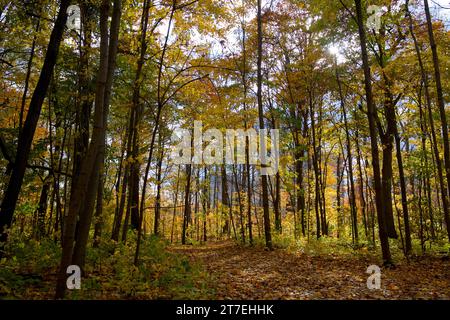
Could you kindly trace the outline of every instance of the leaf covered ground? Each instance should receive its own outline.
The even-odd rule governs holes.
[[[381,290],[368,290],[367,285],[367,279],[369,275],[366,271],[368,266],[380,263],[378,257],[369,253],[352,256],[339,254],[329,254],[313,255],[299,251],[293,253],[282,249],[268,251],[261,247],[249,247],[239,246],[231,242],[218,242],[201,246],[175,247],[170,250],[188,255],[191,260],[204,265],[208,272],[213,278],[212,285],[217,299],[292,299],[296,300],[321,299],[450,299],[450,262],[448,257],[429,257],[411,258],[409,262],[403,261],[396,263],[395,268],[382,268]]]
[[[450,260],[448,256],[430,255],[413,256],[407,261],[397,256],[395,268],[382,268],[381,290],[368,290],[366,283],[369,276],[366,272],[368,266],[380,264],[379,253],[363,247],[356,250],[326,240],[310,242],[310,246],[278,248],[272,252],[259,245],[252,247],[239,245],[232,241],[224,241],[185,246],[169,244],[152,237],[143,242],[141,263],[138,268],[133,266],[133,240],[122,246],[105,243],[98,249],[89,248],[87,274],[82,280],[82,289],[68,292],[67,299],[244,299],[252,300],[275,299],[309,300],[316,299],[450,299]],[[0,260],[0,299],[53,299],[59,255],[58,245],[49,242],[28,242],[11,248],[11,258]]]

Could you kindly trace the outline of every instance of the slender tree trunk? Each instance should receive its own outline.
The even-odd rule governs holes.
[[[80,8],[81,10],[81,20],[84,38],[80,42],[80,47],[79,51],[80,57],[78,77],[79,87],[79,95],[77,103],[76,118],[76,124],[74,142],[74,151],[72,169],[72,185],[76,185],[80,170],[82,160],[86,155],[89,144],[89,131],[91,111],[93,102],[92,81],[89,68],[91,44],[92,41],[91,36],[92,10],[86,2],[83,2]],[[72,188],[71,193],[75,190]]]
[[[246,163],[245,174],[246,178],[247,196],[247,221],[249,236],[249,241],[250,245],[253,245],[253,231],[252,212],[251,214],[252,206],[252,192],[250,172],[249,153],[249,139],[250,138],[246,137]]]
[[[371,77],[371,73],[367,51],[366,36],[366,32],[364,28],[364,20],[361,0],[355,0],[359,36],[365,80],[365,87],[368,112],[367,113],[368,117],[371,146],[372,158],[373,176],[375,187],[375,192],[376,206],[379,228],[379,234],[382,250],[383,259],[385,264],[391,264],[392,260],[388,241],[386,223],[385,225],[384,216],[382,190],[380,171],[378,145],[377,139],[376,116],[376,110],[373,98]]]
[[[62,38],[67,18],[67,9],[71,1],[67,0],[62,0],[60,4],[59,11],[51,34],[40,75],[29,105],[29,109],[22,130],[19,135],[16,155],[11,175],[3,199],[0,209],[0,259],[3,253],[3,246],[7,239],[7,233],[5,229],[9,228],[12,222],[14,213],[17,203],[25,172],[28,158],[42,107],[56,62],[60,45]]]
[[[230,204],[228,192],[228,186],[226,169],[225,165],[221,165],[221,177],[222,193],[221,197],[222,203],[222,207],[221,214],[226,217],[227,215],[228,208],[230,207]],[[225,220],[225,224],[223,229],[223,233],[227,233],[228,237],[231,235],[231,220],[232,216],[230,216],[230,219],[226,218]]]
[[[315,183],[314,181],[315,190],[314,205],[316,217],[316,236],[319,240],[322,232],[323,234],[325,230],[323,224],[323,217],[321,201],[321,174],[319,164],[319,158],[320,156],[318,151],[316,135],[315,116],[312,99],[310,94],[310,112],[309,110],[311,120],[312,144],[312,150],[313,148],[312,157],[312,162],[314,171],[314,175]]]
[[[358,224],[357,217],[356,196],[354,183],[353,168],[353,161],[351,145],[351,141],[348,122],[344,95],[342,91],[342,87],[337,66],[337,61],[335,61],[336,72],[336,76],[339,90],[339,94],[341,103],[341,108],[343,116],[346,138],[347,159],[350,184],[350,191],[349,198],[352,220],[353,237],[355,242],[358,243]]]
[[[141,22],[140,39],[140,54],[137,63],[137,67],[133,86],[132,107],[131,133],[132,135],[131,155],[133,160],[130,166],[130,187],[129,191],[131,194],[130,198],[131,202],[131,226],[136,230],[140,228],[139,192],[140,169],[139,156],[140,145],[139,130],[143,111],[143,107],[140,101],[140,90],[143,78],[142,71],[145,61],[145,57],[147,50],[146,36],[148,23],[149,9],[150,4],[148,0],[144,0]],[[141,197],[146,197],[143,193]]]
[[[341,234],[342,222],[342,215],[341,198],[342,194],[341,189],[342,180],[343,176],[343,171],[345,171],[341,169],[342,163],[341,165],[342,159],[341,153],[339,153],[338,156],[336,166],[336,200],[337,222],[337,238],[340,238]]]
[[[435,230],[432,201],[430,177],[428,157],[426,144],[428,135],[429,136],[426,123],[426,115],[423,109],[422,98],[422,85],[418,93],[419,101],[419,105],[420,125],[421,131],[422,163],[422,168],[421,172],[424,177],[424,186],[426,190],[427,204],[428,213],[430,220],[430,227],[432,238],[435,239],[436,235]],[[411,179],[411,185],[414,191],[414,175]]]
[[[105,83],[99,86],[101,91],[97,91],[96,94],[103,94],[103,97],[96,98],[96,103],[103,107],[97,121],[96,117],[94,121],[93,137],[90,141],[96,143],[88,147],[96,147],[92,152],[94,154],[91,174],[88,175],[88,184],[84,196],[86,203],[79,212],[79,228],[76,237],[73,253],[73,263],[80,266],[83,270],[85,262],[86,251],[95,203],[96,196],[98,192],[98,184],[104,180],[99,178],[102,174],[105,160],[106,136],[111,92],[116,62],[121,11],[121,0],[115,0],[112,14],[111,31],[109,36],[109,40],[107,56],[106,79]],[[96,199],[101,202],[98,206],[103,206],[103,197]],[[95,134],[98,134],[98,141],[95,140]],[[80,171],[80,180],[83,175]],[[90,159],[88,154],[85,159]]]
[[[118,241],[123,215],[126,196],[127,176],[126,168],[124,168],[123,162],[125,153],[126,143],[126,137],[129,133],[127,132],[125,135],[125,139],[122,140],[122,150],[120,159],[119,170],[117,177],[117,180],[115,188],[116,198],[116,205],[115,214],[111,236],[112,240]],[[120,186],[122,182],[122,187]]]
[[[179,183],[180,173],[180,166],[178,166],[177,173],[177,179],[176,186],[174,203],[173,214],[171,232],[171,243],[173,243],[173,239],[175,223],[176,214],[178,202]]]
[[[243,244],[247,243],[246,242],[245,236],[244,217],[244,208],[241,196],[241,192],[238,181],[238,175],[236,171],[236,166],[233,165],[233,172],[236,190],[238,199],[239,217],[240,226],[241,232],[241,239]]]
[[[159,224],[161,213],[161,187],[162,163],[164,155],[164,146],[162,140],[163,138],[160,129],[159,136],[159,146],[160,152],[157,165],[157,182],[156,180],[157,186],[157,190],[155,208],[154,229],[154,234],[157,235],[159,234]]]
[[[450,148],[447,117],[441,79],[440,64],[437,49],[437,45],[435,41],[431,17],[428,0],[424,0],[425,11],[427,20],[427,25],[430,44],[433,59],[434,73],[437,96],[437,102],[439,109],[442,131],[444,155],[444,163],[447,180],[447,191],[450,191]],[[450,242],[450,225],[449,202],[444,201],[443,205],[447,207],[444,211],[444,217],[447,229],[447,235]]]
[[[203,242],[207,242],[207,220],[210,209],[210,181],[208,177],[208,171],[206,167],[204,169],[203,175],[204,173],[203,189],[202,191],[203,195],[202,199],[203,207]]]
[[[189,221],[191,213],[190,194],[191,190],[191,173],[192,171],[191,164],[187,164],[189,165],[186,165],[186,174],[187,180],[185,189],[184,210],[183,220],[182,235],[182,244],[185,245],[186,243],[186,235]]]
[[[48,196],[50,188],[50,181],[46,181],[50,178],[48,177],[47,176],[44,180],[44,184],[43,184],[41,192],[37,210],[37,238],[40,239],[44,236],[45,236],[45,218],[47,210],[48,198]]]
[[[431,94],[430,96],[428,77],[426,73],[422,58],[422,56],[418,42],[414,32],[412,16],[409,10],[408,1],[406,4],[407,11],[407,15],[409,19],[409,28],[411,36],[413,40],[416,53],[421,73],[421,79],[424,86],[425,101],[427,106],[428,114],[428,118],[430,125],[431,134],[433,150],[438,176],[438,178],[444,214],[444,219],[448,221],[449,215],[449,207],[448,196],[446,188],[444,181],[442,165],[437,142],[437,137],[434,122],[432,107]],[[431,33],[429,29],[430,42],[434,38],[431,28]],[[449,225],[447,222],[447,229],[448,235],[450,238],[450,230]],[[427,0],[424,4],[428,5]]]
[[[199,189],[200,181],[200,168],[197,168],[196,172],[196,174],[194,170],[195,177],[195,183],[194,204],[194,223],[196,231],[196,241],[198,242],[200,241],[199,228],[199,195],[200,187]]]
[[[138,213],[137,242],[134,260],[134,263],[137,267],[139,258],[140,245],[142,233],[142,227],[144,216],[145,202],[147,183],[150,167],[152,160],[155,142],[156,140],[156,135],[159,131],[161,114],[166,101],[163,101],[164,97],[161,93],[161,86],[163,66],[173,19],[176,8],[177,0],[173,0],[166,35],[158,67],[157,88],[157,107],[154,127],[152,131],[148,157],[144,175],[141,199],[140,210]],[[145,45],[145,41],[143,41],[143,46]],[[136,197],[139,197],[138,193]]]
[[[40,21],[41,19],[39,15],[36,25],[35,29],[35,33],[33,37],[33,38],[30,55],[27,66],[27,71],[25,79],[25,84],[23,93],[21,101],[21,107],[19,115],[19,134],[22,130],[23,120],[23,118],[27,96],[29,84],[29,80],[31,75],[31,70],[35,53],[36,41],[38,31],[39,33],[40,25]]]
[[[104,173],[103,171],[104,165],[102,165],[100,170],[99,183],[98,181],[97,192],[96,209],[95,213],[95,217],[94,238],[93,246],[94,248],[98,248],[100,244],[100,240],[104,223],[103,210],[103,206],[104,182]]]
[[[67,266],[71,264],[72,260],[83,263],[87,237],[81,234],[79,239],[81,243],[75,243],[80,248],[77,255],[72,257],[74,251],[75,230],[77,215],[81,215],[82,203],[93,184],[98,183],[98,179],[99,161],[103,160],[102,152],[104,152],[105,137],[106,131],[106,119],[109,107],[109,98],[112,82],[112,78],[117,50],[119,26],[121,13],[121,0],[114,0],[114,6],[111,25],[111,30],[108,43],[108,25],[109,1],[104,0],[101,5],[100,11],[101,15],[100,22],[101,37],[100,44],[100,65],[97,78],[97,87],[95,101],[94,127],[91,140],[86,157],[83,159],[77,184],[72,186],[75,190],[71,197],[70,201],[69,212],[66,218],[63,245],[63,249],[55,296],[58,299],[64,297],[66,286],[66,272]],[[79,225],[85,227],[90,224],[90,221],[84,221]],[[83,215],[87,220],[91,214],[90,212],[84,212]]]
[[[259,125],[261,131],[265,129],[264,121],[264,117],[262,95],[262,72],[263,36],[262,23],[261,0],[257,0],[257,36],[258,40],[257,53],[257,99],[258,103]],[[269,207],[268,190],[267,175],[261,175],[262,199],[263,203],[264,221],[264,226],[266,246],[271,250],[273,249],[272,244],[271,229]],[[260,133],[260,150],[264,151],[262,153],[265,157],[266,150],[265,141],[265,137],[262,136],[262,131]]]
[[[405,230],[405,254],[408,255],[411,251],[412,247],[411,238],[411,233],[410,229],[409,216],[408,205],[406,184],[404,172],[403,161],[401,150],[401,142],[400,135],[396,129],[395,136],[396,148],[397,154],[396,152],[399,174],[399,178],[401,194],[402,207],[404,220]]]
[[[366,197],[364,190],[364,182],[362,166],[361,155],[361,150],[359,144],[359,137],[357,132],[356,130],[355,135],[357,160],[358,168],[359,192],[361,203],[360,205],[362,210],[363,221],[365,234],[366,239],[369,239],[367,210]]]

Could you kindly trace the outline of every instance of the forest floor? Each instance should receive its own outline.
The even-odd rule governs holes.
[[[450,299],[450,260],[448,254],[429,250],[423,255],[410,257],[408,262],[398,251],[393,249],[395,268],[381,268],[381,290],[371,290],[367,289],[367,267],[381,264],[379,251],[361,245],[357,250],[347,243],[341,243],[324,238],[319,241],[302,242],[282,247],[282,243],[276,242],[278,247],[272,251],[268,251],[261,245],[250,246],[240,245],[230,240],[183,246],[170,244],[150,236],[142,245],[141,263],[138,268],[133,265],[134,249],[130,240],[130,246],[119,245],[111,255],[110,246],[106,243],[98,249],[90,248],[88,252],[87,275],[83,277],[81,289],[68,292],[67,299],[159,299],[275,300],[364,299]],[[11,248],[11,258],[0,261],[0,299],[53,299],[59,258],[57,244],[50,240],[42,242],[33,241]]]
[[[439,258],[430,256],[411,258],[409,262],[405,261],[397,262],[394,268],[381,268],[381,290],[368,290],[367,285],[367,279],[369,275],[366,271],[369,265],[379,264],[379,259],[375,253],[370,253],[354,255],[344,255],[330,254],[313,255],[303,252],[292,252],[282,249],[268,251],[260,247],[251,247],[241,246],[229,241],[211,243],[201,246],[175,246],[169,250],[186,255],[195,263],[199,263],[203,265],[212,278],[211,282],[217,299],[248,299],[253,300],[276,299],[292,299],[297,300],[322,299],[450,299],[450,262],[448,257]]]

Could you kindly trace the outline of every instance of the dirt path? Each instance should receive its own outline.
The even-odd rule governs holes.
[[[436,258],[428,258],[424,260],[398,264],[395,269],[382,269],[381,290],[368,290],[366,283],[368,275],[366,271],[368,266],[379,262],[375,259],[350,257],[341,257],[332,255],[320,256],[311,256],[304,254],[292,254],[283,250],[267,251],[261,248],[251,248],[241,247],[229,242],[218,242],[199,247],[172,247],[172,251],[188,255],[193,260],[203,264],[213,278],[212,284],[215,290],[217,299],[381,299],[450,299],[450,261]]]

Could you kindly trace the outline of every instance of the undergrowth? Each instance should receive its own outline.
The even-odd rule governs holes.
[[[66,299],[208,299],[213,294],[209,286],[210,279],[201,266],[190,262],[186,256],[166,251],[167,242],[155,236],[149,236],[142,240],[139,263],[137,267],[133,265],[136,239],[134,233],[130,231],[127,243],[116,243],[108,238],[102,239],[98,248],[90,246],[87,250],[85,272],[81,279],[81,290],[67,290]],[[53,299],[61,250],[59,244],[52,239],[32,240],[16,235],[12,235],[6,250],[6,255],[0,262],[0,299]]]

